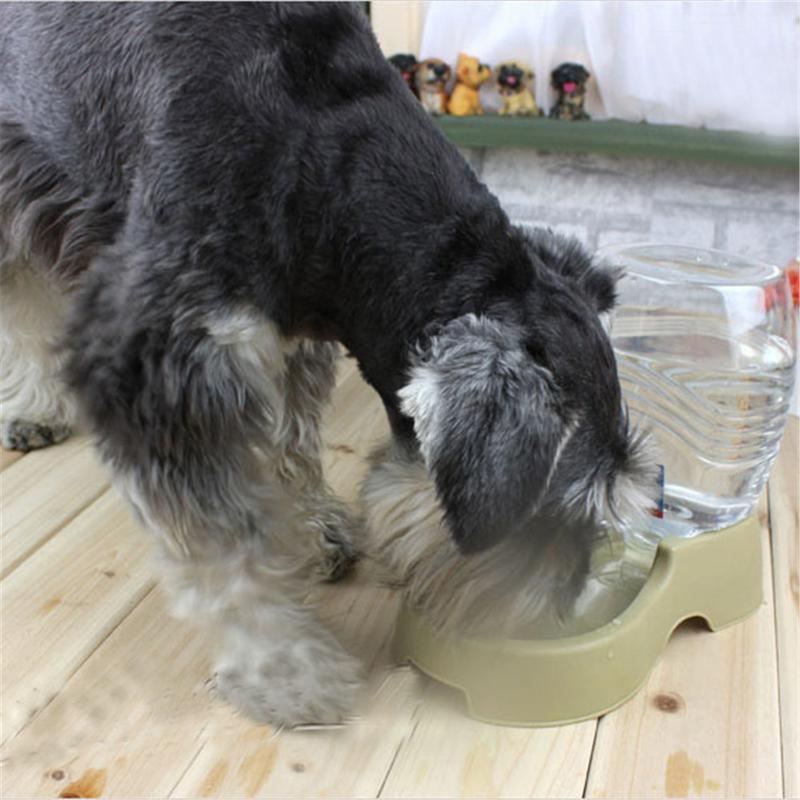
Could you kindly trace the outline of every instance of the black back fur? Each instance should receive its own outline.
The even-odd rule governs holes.
[[[547,376],[546,446],[535,418],[528,419],[518,446],[504,451],[524,410],[500,410],[513,399],[496,386],[450,420],[456,427],[432,468],[456,537],[470,550],[494,543],[510,517],[528,513],[553,480],[551,460],[567,428],[579,427],[573,440],[587,462],[573,457],[559,490],[595,472],[609,480],[630,449],[612,351],[597,315],[613,303],[613,279],[598,270],[579,245],[542,232],[531,239],[512,225],[498,202],[426,114],[378,48],[366,17],[355,4],[188,3],[184,4],[78,4],[4,5],[0,10],[0,117],[3,127],[0,179],[5,188],[0,224],[21,206],[32,210],[30,251],[82,284],[82,298],[70,336],[70,377],[94,422],[126,448],[144,431],[132,425],[148,373],[167,359],[188,370],[197,351],[192,319],[242,306],[274,321],[284,335],[340,340],[357,360],[365,378],[381,396],[397,437],[414,440],[414,422],[401,409],[396,393],[408,382],[412,352],[455,320],[470,314],[499,322],[518,368]],[[189,333],[165,352],[178,323]],[[470,441],[468,433],[495,430],[484,442]],[[534,476],[540,489],[529,495],[530,482],[520,476]]]

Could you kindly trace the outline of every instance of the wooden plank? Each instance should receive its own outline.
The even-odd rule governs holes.
[[[75,438],[56,446],[32,452],[0,473],[2,493],[2,518],[0,522],[0,546],[2,553],[0,577],[5,577],[108,487],[108,478],[106,472],[96,459],[87,438]]]
[[[167,796],[198,747],[198,740],[213,713],[204,685],[208,674],[207,645],[191,627],[170,619],[161,593],[154,589],[90,656],[44,710],[2,748],[2,783],[6,796],[20,798],[51,796],[75,797],[124,796]],[[123,794],[117,787],[134,784],[141,790]]]
[[[401,749],[381,793],[382,797],[417,798],[476,797],[485,798],[516,797],[580,797],[584,787],[596,728],[594,721],[558,728],[525,729],[491,725],[466,718],[463,700],[458,692],[431,683],[424,694],[413,732]]]
[[[377,395],[362,379],[357,369],[345,362],[342,368],[344,374],[332,399],[332,403],[326,414],[323,438],[326,446],[323,460],[328,480],[333,490],[343,498],[351,502],[355,500],[359,485],[367,470],[366,459],[372,448],[389,435],[389,429],[383,407]]]
[[[800,797],[800,676],[800,579],[797,572],[800,567],[800,530],[798,486],[798,475],[800,471],[800,419],[791,416],[769,486],[770,522],[772,547],[779,676],[783,761],[784,793],[786,797]]]
[[[376,797],[404,739],[409,734],[420,695],[421,678],[408,669],[388,671],[388,647],[398,599],[391,592],[357,585],[327,590],[328,605],[339,622],[333,627],[352,652],[370,667],[370,677],[355,721],[340,729],[274,733],[268,728],[255,726],[244,719],[218,719],[206,730],[204,746],[173,791],[173,797],[213,796],[218,797]],[[125,786],[126,793],[135,793],[136,786]]]
[[[153,591],[93,654],[40,715],[2,750],[3,782],[9,797],[67,796],[67,789],[91,784],[103,796],[135,797],[148,796],[317,796],[324,794],[357,797],[376,793],[412,720],[419,679],[409,670],[393,672],[385,681],[386,646],[394,612],[392,595],[381,590],[359,592],[358,604],[338,586],[328,590],[344,596],[330,607],[344,614],[345,641],[369,662],[364,646],[376,654],[370,701],[361,718],[343,729],[276,733],[235,715],[227,706],[206,694],[209,643],[199,631],[169,617],[160,590]]]
[[[0,447],[0,471],[4,469],[19,460],[24,455],[25,454],[19,451],[6,450]]]
[[[17,734],[33,716],[56,695],[75,671],[153,586],[149,554],[149,540],[137,527],[119,498],[110,490],[0,583],[0,600],[3,621],[1,741]]]
[[[681,126],[638,123],[615,120],[598,120],[578,122],[567,122],[545,118],[507,117],[489,114],[482,116],[456,117],[446,115],[433,118],[453,144],[463,147],[515,147],[560,152],[590,152],[629,157],[647,157],[724,162],[796,170],[798,166],[798,137],[761,136],[734,131],[713,130]]]
[[[683,797],[703,795],[714,797],[782,797],[776,653],[766,506],[765,497],[759,506],[764,532],[764,603],[760,610],[745,622],[713,634],[697,623],[687,623],[676,632],[643,689],[628,703],[601,720],[589,775],[586,797]]]

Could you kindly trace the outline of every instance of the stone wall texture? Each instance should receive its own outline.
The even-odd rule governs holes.
[[[577,236],[592,249],[619,243],[655,241],[721,249],[783,265],[800,254],[798,191],[798,173],[793,170],[713,163],[542,152],[526,149],[471,149],[462,151],[480,177],[497,196],[514,222],[529,225],[542,225]]]

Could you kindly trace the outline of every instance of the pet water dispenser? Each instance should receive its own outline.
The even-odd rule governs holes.
[[[570,621],[536,627],[523,637],[499,640],[437,637],[419,614],[405,607],[397,620],[395,655],[465,694],[470,715],[491,722],[529,726],[561,724],[596,717],[621,704],[642,686],[673,630],[686,618],[702,617],[713,631],[742,620],[760,608],[762,599],[761,530],[754,509],[777,454],[789,408],[793,379],[795,333],[789,281],[779,268],[721,252],[654,244],[607,249],[600,255],[625,269],[611,331],[623,392],[633,420],[649,428],[655,439],[664,477],[663,509],[642,529],[610,530],[595,555],[589,580]]]

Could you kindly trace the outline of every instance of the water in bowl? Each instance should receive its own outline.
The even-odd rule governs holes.
[[[654,559],[655,548],[648,545],[644,546],[649,540],[645,533],[632,538],[630,533],[603,525],[598,531],[598,544],[594,552],[586,585],[578,598],[571,614],[566,618],[560,618],[551,612],[545,613],[518,633],[519,638],[530,639],[552,639],[578,635],[592,631],[616,620],[637,596],[647,580]]]

